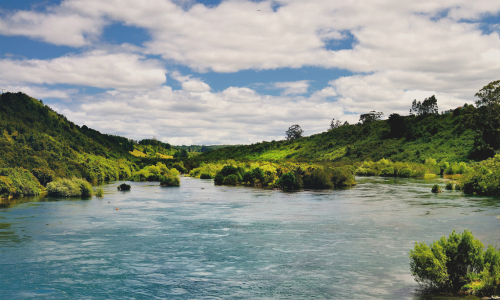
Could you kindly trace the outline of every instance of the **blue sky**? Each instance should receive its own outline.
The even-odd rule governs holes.
[[[282,139],[287,128],[295,123],[301,125],[307,135],[326,131],[332,118],[356,122],[360,114],[373,110],[382,111],[387,116],[392,113],[406,114],[413,99],[421,100],[435,94],[441,111],[474,102],[474,93],[500,74],[499,4],[486,1],[451,0],[444,3],[425,1],[414,3],[360,0],[347,3],[343,1],[250,1],[240,0],[218,1],[154,0],[141,2],[130,0],[108,0],[19,1],[5,0],[0,3],[0,87],[15,92],[20,91],[40,99],[75,122],[107,133],[123,135],[135,139],[155,137],[174,144],[239,144]]]

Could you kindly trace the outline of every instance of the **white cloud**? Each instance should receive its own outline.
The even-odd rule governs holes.
[[[178,71],[173,71],[170,75],[172,78],[180,82],[184,91],[191,92],[207,92],[211,90],[210,86],[204,82],[200,79],[196,78],[192,78],[191,75],[186,76],[182,76]]]
[[[51,89],[44,87],[33,86],[23,85],[7,85],[9,84],[1,86],[4,91],[2,92],[10,92],[14,93],[21,92],[26,94],[37,99],[52,98],[56,98],[70,100],[71,96],[72,97],[79,92],[75,89]]]
[[[101,130],[118,133],[118,129],[132,135],[138,130],[160,136],[167,131],[165,138],[181,143],[202,142],[240,143],[279,137],[295,119],[310,133],[321,131],[323,122],[334,117],[355,121],[358,115],[344,115],[344,111],[359,113],[376,110],[389,114],[393,112],[407,113],[412,100],[436,95],[441,111],[472,101],[475,92],[489,82],[498,79],[500,72],[500,39],[497,25],[491,25],[492,33],[483,33],[481,19],[488,15],[496,15],[500,10],[500,2],[488,0],[424,0],[420,1],[374,0],[328,1],[279,0],[280,8],[273,11],[273,1],[226,0],[217,6],[209,7],[189,1],[147,0],[67,0],[42,12],[5,12],[0,19],[0,35],[24,35],[58,45],[101,47],[100,35],[107,24],[118,23],[147,29],[152,39],[139,47],[125,45],[118,50],[99,50],[48,60],[0,60],[0,83],[21,86],[32,84],[75,84],[121,90],[75,100],[86,102],[81,107],[86,115],[71,113],[80,120],[91,123]],[[281,97],[264,96],[248,88],[232,87],[215,94],[202,79],[171,72],[171,77],[181,83],[184,91],[173,91],[167,87],[159,88],[165,81],[166,69],[157,61],[148,59],[136,53],[160,55],[165,61],[181,64],[200,71],[233,72],[248,69],[300,68],[306,66],[350,70],[354,75],[332,80],[329,85],[307,97],[299,95],[308,91],[310,78],[305,75],[303,81],[275,83],[274,87],[284,89]],[[348,38],[347,32],[355,38],[352,49],[333,51],[326,48],[327,43]],[[64,98],[70,93],[54,91]],[[69,112],[78,110],[74,107],[68,106]],[[117,110],[130,118],[119,116]],[[129,125],[128,120],[137,119]]]
[[[310,85],[308,80],[300,80],[302,81],[286,82],[277,82],[273,84],[274,87],[279,89],[283,89],[282,95],[304,94],[307,93]]]
[[[18,60],[4,59],[0,60],[0,81],[14,83],[57,84],[83,85],[102,88],[112,88],[126,90],[146,89],[157,87],[166,81],[166,71],[158,61],[147,59],[139,55],[128,53],[111,53],[96,50],[79,55],[65,56],[49,60]]]
[[[85,124],[90,127],[111,134],[118,134],[137,139],[149,138],[153,136],[173,144],[235,144],[250,143],[264,140],[283,139],[285,131],[293,124],[300,124],[308,135],[326,130],[332,117],[345,119],[342,108],[335,103],[327,101],[323,98],[285,97],[277,97],[262,95],[251,89],[232,87],[220,92],[193,93],[185,91],[174,91],[169,87],[163,87],[146,92],[120,92],[111,94],[107,93],[86,97],[81,105],[75,103],[64,105],[60,103],[53,105],[57,110],[63,113],[70,119],[81,125]]]

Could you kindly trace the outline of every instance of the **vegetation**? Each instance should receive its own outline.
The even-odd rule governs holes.
[[[442,192],[442,191],[439,185],[435,184],[434,184],[431,190],[433,194],[434,193],[438,193]]]
[[[91,184],[84,179],[74,177],[71,179],[58,179],[47,184],[47,190],[50,195],[62,197],[75,197],[79,196],[86,197],[92,196],[93,192],[93,188],[92,188]]]
[[[484,246],[479,240],[475,239],[470,231],[466,230],[462,234],[458,234],[453,231],[448,238],[443,236],[440,240],[435,241],[428,246],[424,243],[415,243],[414,250],[410,250],[410,267],[412,274],[417,282],[427,287],[444,291],[450,291],[454,293],[460,292],[480,295],[489,295],[500,292],[500,252],[490,245],[484,252]]]
[[[472,164],[460,178],[458,186],[463,191],[468,194],[491,195],[500,195],[500,155],[497,155],[492,158],[483,161],[479,163]]]
[[[40,184],[33,174],[32,174],[27,170],[23,168],[2,168],[0,171],[0,197],[15,196],[23,196],[38,195],[44,188]]]
[[[116,188],[120,191],[127,191],[131,190],[131,186],[127,184],[123,183]]]
[[[330,163],[317,164],[301,163],[293,163],[249,162],[245,163],[232,160],[227,160],[214,163],[201,163],[199,167],[193,169],[190,173],[190,177],[201,177],[203,173],[213,178],[216,185],[239,185],[289,189],[312,188],[327,188],[349,186],[355,185],[354,176],[354,168],[351,166],[346,166],[334,165]]]
[[[104,192],[102,187],[98,187],[95,192],[96,197],[101,198],[103,197],[104,193]]]
[[[302,137],[303,131],[299,125],[297,124],[290,126],[289,128],[286,132],[286,139],[289,140],[293,140],[298,139]]]

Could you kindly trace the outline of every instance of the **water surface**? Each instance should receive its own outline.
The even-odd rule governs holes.
[[[456,230],[470,229],[485,244],[500,245],[500,198],[466,196],[456,190],[434,195],[429,191],[436,181],[444,185],[442,180],[392,179],[357,177],[358,187],[342,190],[287,192],[254,188],[214,186],[212,180],[182,178],[180,188],[163,188],[154,183],[131,183],[132,191],[119,193],[116,188],[121,182],[104,185],[105,198],[69,199],[42,197],[16,200],[0,207],[0,299],[304,299],[451,299],[444,296],[422,295],[410,274],[408,253],[416,241],[431,242]]]

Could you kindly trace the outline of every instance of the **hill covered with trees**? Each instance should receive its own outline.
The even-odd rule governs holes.
[[[432,158],[438,161],[456,162],[473,160],[480,161],[494,156],[500,149],[500,81],[495,81],[486,86],[475,95],[479,98],[475,106],[466,104],[451,111],[439,114],[436,97],[432,96],[422,101],[413,101],[409,116],[392,114],[385,120],[380,120],[384,113],[374,111],[361,115],[359,123],[351,125],[334,119],[326,132],[302,138],[302,130],[299,125],[292,125],[286,133],[286,140],[268,142],[264,141],[257,144],[229,147],[203,154],[197,159],[206,160],[231,159],[242,160],[269,160],[273,161],[286,160],[342,161],[346,163],[369,160],[377,161],[383,158],[395,161],[424,163],[426,159]]]

